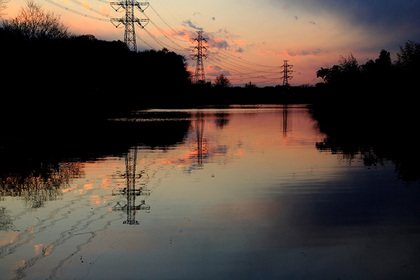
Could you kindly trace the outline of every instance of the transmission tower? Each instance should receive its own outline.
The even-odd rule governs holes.
[[[283,86],[289,86],[289,80],[290,80],[294,77],[289,74],[293,73],[293,70],[290,69],[294,66],[289,64],[288,65],[288,60],[284,60],[283,69],[281,72],[283,75]]]
[[[203,35],[203,31],[197,31],[197,38],[192,39],[192,43],[193,42],[197,41],[197,46],[192,47],[193,50],[197,49],[197,54],[191,55],[191,59],[196,59],[196,68],[195,73],[193,77],[193,83],[204,83],[205,81],[205,74],[203,61],[203,57],[207,59],[207,55],[203,53],[203,49],[206,50],[208,49],[204,46],[203,47],[203,42],[207,42],[208,38],[204,38]]]
[[[111,22],[114,26],[118,28],[124,26],[125,28],[124,37],[124,41],[130,50],[136,52],[137,48],[135,30],[135,22],[142,28],[146,26],[150,19],[140,19],[134,16],[134,11],[136,6],[143,14],[145,9],[149,6],[149,2],[138,2],[134,0],[124,0],[119,2],[110,2],[111,7],[117,12],[124,8],[125,12],[125,16],[118,18],[111,18]]]

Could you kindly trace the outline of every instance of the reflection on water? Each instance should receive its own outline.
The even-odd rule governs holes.
[[[19,170],[17,157],[5,157],[0,166],[5,166],[0,175],[0,279],[416,279],[420,273],[420,225],[419,184],[413,183],[408,186],[396,176],[392,163],[383,159],[382,164],[365,166],[364,157],[353,156],[350,164],[341,153],[333,154],[330,149],[319,148],[331,138],[319,132],[317,124],[305,108],[297,106],[233,106],[224,108],[146,110],[133,113],[133,117],[116,120],[100,137],[77,143],[79,152],[69,152],[67,146],[62,161],[46,164],[45,158],[39,158],[39,163],[32,161]],[[13,155],[12,147],[5,145],[1,153]],[[80,157],[80,151],[86,151],[91,157]],[[6,159],[15,163],[8,168]]]
[[[138,173],[136,168],[137,164],[137,146],[128,152],[125,157],[125,173],[120,176],[126,180],[126,185],[123,189],[119,189],[112,195],[121,195],[126,197],[126,202],[122,206],[119,200],[112,210],[118,211],[122,211],[126,213],[127,217],[126,221],[124,221],[124,224],[135,225],[139,225],[139,223],[136,219],[136,212],[142,210],[150,210],[150,206],[146,205],[144,200],[141,201],[141,204],[137,205],[136,202],[136,196],[145,196],[149,195],[147,187],[143,186],[139,188],[136,188],[136,180],[140,179],[145,174],[142,172]]]
[[[8,174],[0,177],[0,199],[1,199],[7,196],[14,197],[19,197],[23,199],[30,208],[38,208],[44,206],[46,201],[55,200],[62,194],[60,190],[62,188],[68,186],[70,179],[81,175],[83,172],[79,163],[71,162],[67,163],[62,163],[56,168],[51,168],[46,172],[41,173],[33,172],[26,175]]]

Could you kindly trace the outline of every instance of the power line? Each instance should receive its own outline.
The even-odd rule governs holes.
[[[149,44],[137,34],[136,35],[137,39],[139,39],[143,44],[147,45],[150,49],[154,49],[154,47],[153,47]]]
[[[235,61],[228,59],[223,59],[217,60],[212,56],[208,59],[213,62],[212,64],[218,67],[222,70],[226,70],[229,71],[227,75],[234,85],[236,80],[239,83],[247,82],[251,80],[255,83],[275,83],[275,81],[278,81],[279,75],[278,71],[271,70],[272,67],[254,67],[242,65],[239,64]],[[261,80],[257,82],[254,80]],[[241,69],[245,71],[237,70]]]
[[[104,14],[104,13],[89,6],[85,6],[87,5],[77,0],[71,0],[71,1],[80,6],[91,11],[92,12],[102,16],[110,18],[109,17],[109,15]]]
[[[55,6],[70,12],[87,18],[96,20],[105,22],[109,22],[109,19],[105,18],[98,17],[86,14],[61,4],[51,0],[43,0]]]
[[[217,53],[220,55],[229,57],[229,58],[244,64],[251,65],[253,65],[253,67],[257,67],[255,66],[261,67],[274,68],[279,66],[273,65],[266,65],[258,63],[243,59],[244,58],[239,58],[227,52],[226,52]]]
[[[166,48],[166,45],[154,36],[151,32],[146,29],[143,30],[158,44],[163,48]]]
[[[169,34],[168,34],[154,22],[148,17],[146,16],[149,21],[165,38],[173,44],[182,49],[177,49],[179,50],[183,50],[184,47],[172,40],[172,39]],[[177,48],[173,48],[171,49],[175,49]]]
[[[222,64],[226,63],[236,68],[240,68],[241,69],[251,73],[255,73],[256,71],[261,72],[265,72],[265,73],[269,72],[273,73],[277,73],[278,72],[271,71],[267,68],[263,69],[258,69],[257,67],[253,66],[248,66],[240,64],[235,61],[231,60],[227,58],[221,58],[219,62],[218,63]],[[218,56],[217,53],[216,56]]]
[[[169,28],[177,35],[181,37],[181,39],[179,38],[175,38],[177,37],[173,38],[181,41],[188,42],[187,40],[183,39],[182,38],[180,33],[179,33],[167,23],[167,21],[156,11],[152,5],[150,5],[150,7],[155,14],[160,18],[165,25]]]
[[[219,68],[228,70],[229,72],[234,74],[237,75],[255,75],[255,73],[276,73],[278,72],[265,71],[261,71],[253,70],[249,71],[248,69],[244,69],[248,71],[249,72],[242,72],[238,71],[236,65],[232,65],[226,66],[225,63],[230,64],[229,62],[225,61],[222,62],[214,60],[214,59],[210,57],[209,60],[214,62],[213,65],[219,67]],[[230,68],[233,67],[235,67],[234,68]],[[236,67],[236,70],[235,68]]]

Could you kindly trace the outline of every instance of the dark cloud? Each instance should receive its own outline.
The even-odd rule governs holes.
[[[386,35],[393,34],[396,39],[420,41],[420,1],[416,0],[355,0],[351,1],[345,0],[269,0],[272,2],[278,4],[281,9],[286,6],[291,9],[296,9],[303,10],[317,17],[321,17],[325,15],[336,15],[340,18],[347,21],[355,26],[363,26],[376,33],[371,35]]]
[[[224,71],[221,67],[213,65],[212,65],[208,67],[209,72],[208,70],[207,75],[209,76],[216,77],[222,74],[225,76],[228,76],[232,74],[228,71]]]
[[[218,66],[214,65],[207,67],[210,69],[208,70],[214,71],[218,71],[222,70],[222,68]]]
[[[208,37],[208,42],[207,42],[210,48],[213,48],[226,50],[232,48],[236,48],[236,44],[234,40],[235,36],[237,35],[233,34],[225,28],[224,29],[220,29],[214,32],[206,32],[204,36]]]
[[[293,4],[308,8],[316,12],[324,10],[327,11],[335,11],[342,14],[346,14],[355,21],[361,23],[369,23],[373,24],[377,23],[381,24],[388,23],[396,24],[405,22],[418,23],[420,22],[420,18],[418,14],[420,11],[420,2],[412,0],[370,0],[372,1],[360,0],[347,1],[341,0],[294,0]]]
[[[290,56],[302,56],[315,55],[319,55],[326,52],[320,49],[315,49],[309,50],[305,49],[303,50],[288,50],[287,53]]]
[[[182,23],[183,26],[192,28],[199,31],[201,31],[204,29],[201,27],[199,27],[190,20],[184,20]]]
[[[225,40],[217,38],[213,38],[211,39],[210,40],[209,45],[218,49],[226,49],[230,46],[228,42]]]

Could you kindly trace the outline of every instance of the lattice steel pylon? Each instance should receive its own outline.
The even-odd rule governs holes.
[[[197,31],[197,38],[192,39],[192,43],[193,42],[197,41],[197,46],[192,47],[193,50],[197,49],[197,54],[191,55],[191,59],[196,59],[196,67],[195,74],[194,74],[192,82],[196,84],[199,83],[204,83],[205,81],[205,74],[203,61],[203,57],[207,59],[207,55],[203,53],[203,49],[206,50],[208,49],[204,46],[203,47],[203,42],[207,42],[208,38],[204,38],[203,35],[203,31]]]
[[[293,70],[290,69],[294,66],[289,64],[288,65],[288,60],[284,60],[283,69],[280,73],[283,73],[283,86],[289,86],[289,80],[290,80],[294,77],[290,75],[289,74],[293,73]]]
[[[150,19],[140,19],[134,16],[134,11],[136,7],[143,13],[145,9],[149,6],[149,2],[138,2],[134,0],[124,0],[119,2],[110,2],[111,7],[117,12],[124,8],[125,12],[125,16],[118,18],[111,18],[111,22],[114,26],[118,28],[123,25],[125,28],[124,37],[124,41],[129,49],[132,51],[137,52],[137,48],[135,30],[135,22],[142,28],[146,26]]]

